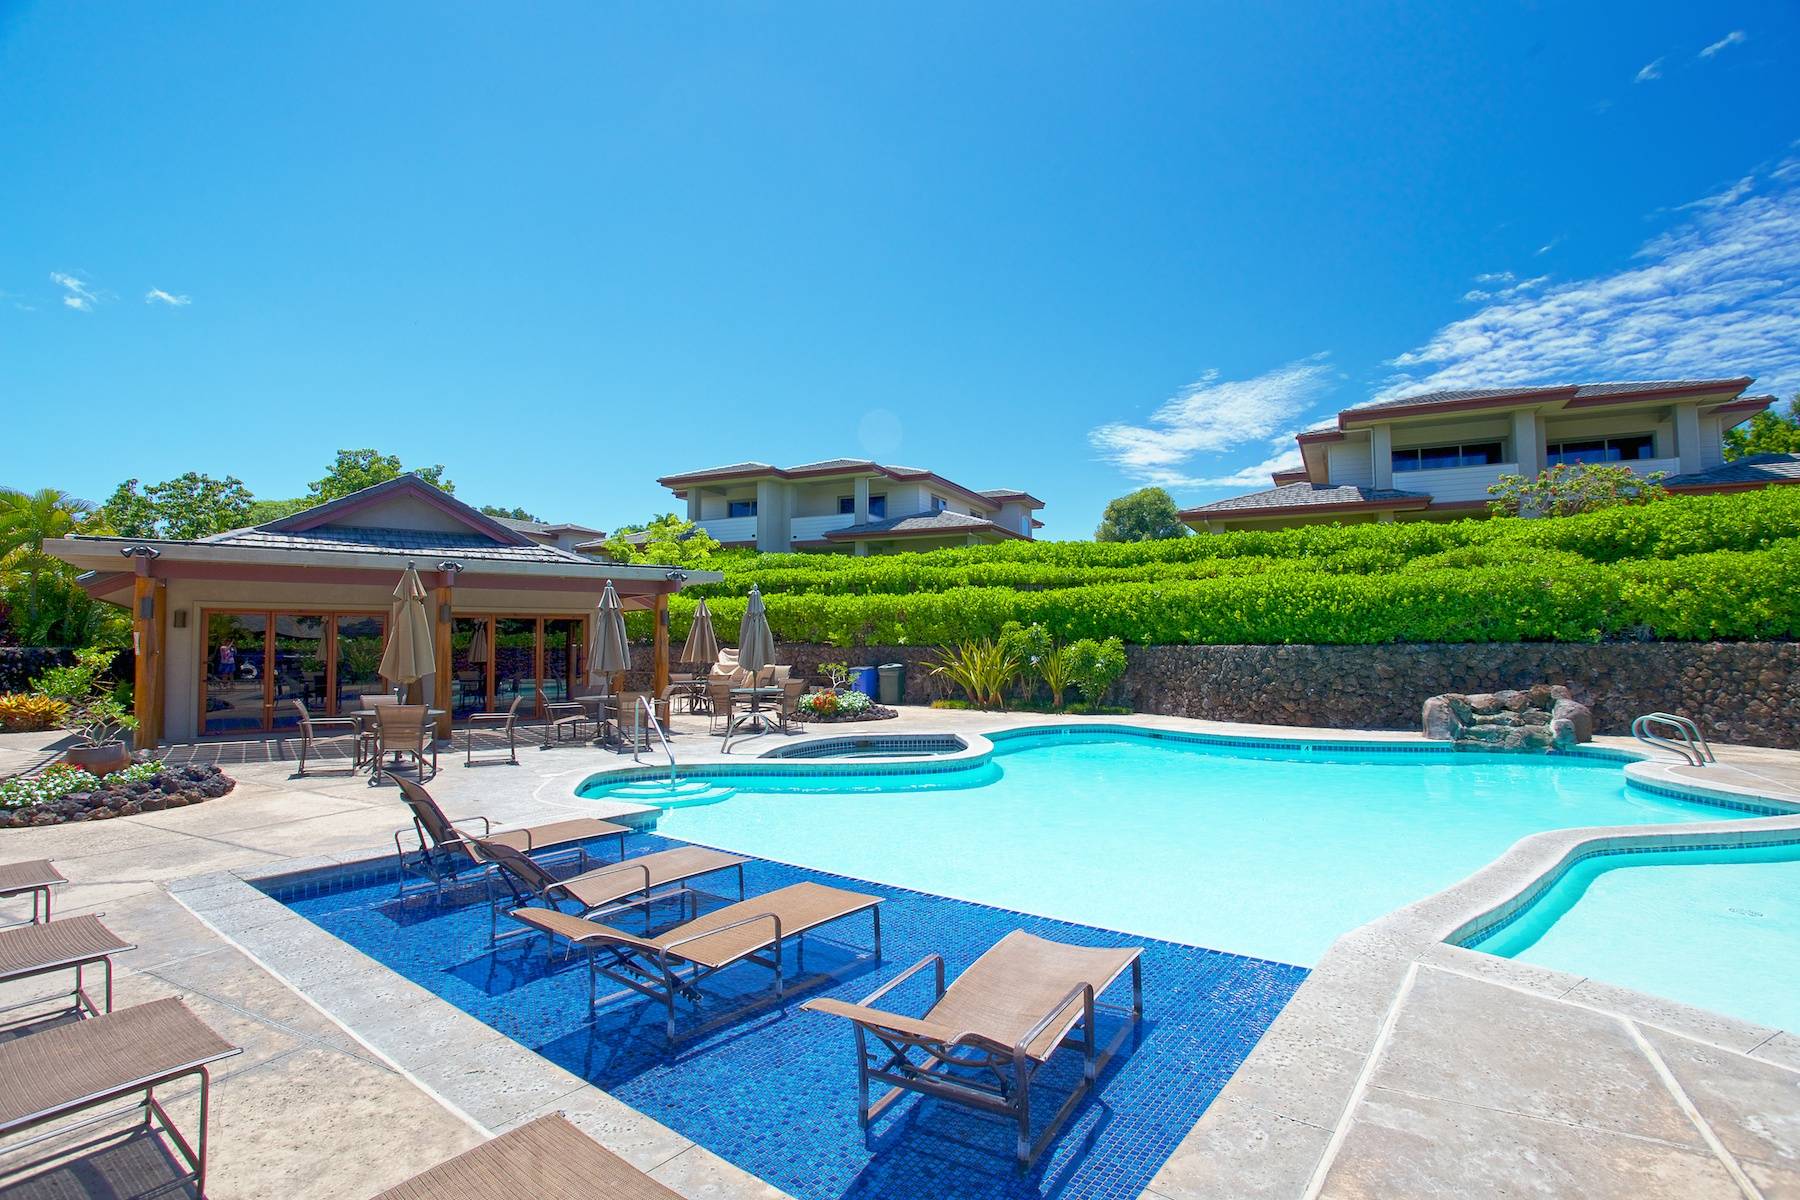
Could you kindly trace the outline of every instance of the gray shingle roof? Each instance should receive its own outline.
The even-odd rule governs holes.
[[[832,530],[827,536],[834,539],[897,533],[912,534],[931,533],[959,534],[992,531],[1005,533],[1011,532],[989,520],[946,510],[930,514],[915,514],[866,522]]]
[[[588,558],[538,543],[517,546],[502,544],[478,534],[406,529],[325,526],[297,532],[281,532],[258,528],[236,530],[204,540],[208,543],[293,551],[399,553],[499,561],[592,565]]]
[[[1526,398],[1539,394],[1573,391],[1573,398],[1589,398],[1623,394],[1700,391],[1712,386],[1725,390],[1746,385],[1742,378],[1605,382],[1573,385],[1567,384],[1433,391],[1360,404],[1347,411],[1363,412],[1373,409],[1399,408],[1515,396]]]
[[[1339,504],[1346,505],[1392,500],[1429,499],[1425,494],[1391,489],[1379,489],[1347,485],[1323,486],[1305,482],[1283,485],[1262,491],[1226,498],[1186,510],[1191,513],[1224,512],[1245,509],[1302,507]]]
[[[1730,484],[1782,483],[1800,483],[1800,454],[1768,454],[1753,455],[1709,469],[1668,478],[1663,481],[1666,486],[1700,486]]]

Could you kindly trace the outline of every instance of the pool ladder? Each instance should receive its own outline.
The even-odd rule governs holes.
[[[1631,731],[1634,737],[1650,746],[1669,751],[1677,755],[1690,765],[1701,766],[1716,762],[1716,757],[1698,726],[1693,720],[1681,715],[1662,712],[1654,712],[1639,716],[1632,722]]]

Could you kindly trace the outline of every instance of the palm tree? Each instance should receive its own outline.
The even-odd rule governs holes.
[[[44,636],[43,624],[46,575],[61,583],[68,569],[44,552],[46,542],[95,525],[97,508],[93,504],[56,489],[44,488],[30,493],[10,488],[0,488],[0,569],[22,576],[27,607],[22,622],[15,616],[16,631],[25,635],[21,640],[38,641]]]

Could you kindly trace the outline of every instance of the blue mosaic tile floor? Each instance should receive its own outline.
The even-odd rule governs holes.
[[[870,962],[870,921],[860,915],[806,937],[804,967],[790,972],[787,998],[767,1005],[769,974],[748,964],[710,979],[699,1011],[684,1006],[684,1041],[668,1047],[660,1007],[628,994],[586,1019],[587,971],[579,958],[548,961],[542,939],[521,939],[490,950],[488,907],[470,892],[396,900],[394,880],[280,889],[273,893],[300,914],[489,1025],[801,1200],[1037,1197],[1136,1198],[1307,975],[1298,967],[1097,929],[758,860],[745,868],[748,895],[807,879],[883,895],[883,963]],[[1074,944],[1144,946],[1145,1021],[1030,1174],[1014,1169],[1010,1124],[932,1098],[908,1097],[877,1121],[866,1141],[857,1124],[854,1043],[848,1022],[798,1008],[815,995],[857,1000],[930,952],[942,953],[951,977],[1015,927]],[[1040,1076],[1033,1109],[1046,1121],[1080,1077],[1079,1055],[1067,1051]],[[886,1005],[918,1014],[931,999],[929,970],[886,997]],[[650,835],[632,836],[628,856],[679,844]],[[697,882],[735,900],[735,878],[725,873]],[[672,903],[654,914],[660,926],[677,916]],[[1123,981],[1106,999],[1124,1003],[1130,994]],[[617,852],[603,844],[594,849],[605,860]],[[1118,1027],[1102,1022],[1102,1042]]]

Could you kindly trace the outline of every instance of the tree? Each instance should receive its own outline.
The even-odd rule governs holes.
[[[245,525],[257,526],[289,516],[309,506],[310,502],[304,497],[279,500],[253,500],[243,520]]]
[[[1658,471],[1641,475],[1620,463],[1580,463],[1554,465],[1534,477],[1504,473],[1487,491],[1496,498],[1488,502],[1493,515],[1565,516],[1621,505],[1644,503],[1667,497],[1669,491],[1660,484],[1667,472]]]
[[[322,479],[312,481],[305,499],[308,505],[324,503],[409,473],[447,492],[454,492],[454,484],[443,477],[445,468],[441,465],[403,469],[398,455],[385,455],[376,450],[365,448],[353,450],[338,450],[335,461]]]
[[[1770,410],[1760,412],[1738,427],[1726,431],[1723,437],[1724,457],[1729,462],[1754,454],[1769,453],[1800,454],[1800,395],[1789,401],[1784,415]]]
[[[254,498],[238,478],[229,476],[222,480],[190,471],[174,479],[152,485],[140,491],[138,479],[128,479],[117,488],[101,510],[114,530],[122,536],[150,538],[192,539],[248,525]]]
[[[1145,541],[1186,537],[1191,531],[1180,520],[1177,507],[1167,491],[1160,487],[1150,486],[1115,499],[1108,504],[1095,534],[1096,541],[1122,542]]]
[[[498,518],[502,518],[539,523],[543,523],[543,519],[518,506],[510,508],[489,504],[480,506],[479,511],[488,516]]]
[[[6,577],[0,590],[12,636],[22,645],[80,645],[99,640],[107,623],[101,605],[91,599],[75,582],[73,569],[44,552],[45,543],[74,532],[105,532],[107,525],[92,503],[48,487],[31,493],[0,487],[0,567]]]
[[[623,563],[646,563],[675,567],[704,567],[720,549],[720,543],[692,521],[669,514],[663,514],[646,524],[621,526],[603,543],[606,558]],[[625,541],[625,535],[642,531],[645,539],[640,543]]]

